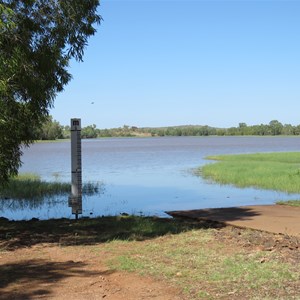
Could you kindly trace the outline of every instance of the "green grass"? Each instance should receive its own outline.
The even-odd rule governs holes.
[[[286,201],[277,201],[276,204],[281,205],[285,205],[297,207],[300,207],[300,200],[290,200]]]
[[[280,191],[290,193],[300,193],[300,152],[289,152],[285,153],[268,153],[233,155],[211,156],[206,158],[213,160],[218,160],[218,162],[206,165],[202,167],[199,173],[205,178],[223,184],[232,184],[239,187],[252,187]]]
[[[294,282],[300,279],[297,269],[292,270],[289,264],[278,261],[273,253],[269,252],[257,251],[250,253],[238,247],[234,250],[224,249],[222,243],[215,241],[213,230],[193,230],[175,235],[164,236],[143,244],[132,242],[122,243],[115,241],[108,247],[109,251],[113,251],[115,258],[110,261],[110,268],[133,272],[138,272],[143,275],[149,275],[159,278],[163,278],[181,287],[189,295],[190,299],[224,299],[232,293],[240,294],[241,299],[247,295],[261,295],[260,300],[270,292],[283,289],[287,283]]]
[[[3,199],[30,200],[37,200],[49,197],[61,195],[70,193],[71,189],[70,183],[56,181],[50,182],[41,180],[40,176],[30,173],[24,173],[10,179],[7,185],[0,186],[0,198]],[[101,187],[101,183],[92,183],[88,182],[88,183],[83,184],[83,194],[90,195],[98,193]]]

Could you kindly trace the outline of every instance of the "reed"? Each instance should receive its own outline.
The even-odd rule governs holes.
[[[51,182],[41,180],[40,176],[30,173],[24,173],[10,179],[8,184],[0,187],[0,199],[37,200],[41,199],[70,193],[71,189],[70,183],[57,181]],[[92,195],[98,193],[100,189],[100,183],[95,183],[89,182],[84,184],[83,185],[83,194],[88,195]]]

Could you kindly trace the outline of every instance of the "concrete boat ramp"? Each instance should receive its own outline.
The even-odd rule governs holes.
[[[300,237],[300,207],[294,207],[282,205],[263,205],[259,206],[248,206],[224,208],[202,209],[197,210],[175,211],[166,212],[173,217],[182,217],[194,219],[214,221],[234,226],[245,228],[249,228],[264,231],[275,233],[285,234],[293,236]]]

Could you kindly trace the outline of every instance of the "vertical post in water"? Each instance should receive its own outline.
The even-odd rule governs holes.
[[[81,119],[77,119],[73,118],[75,119],[71,119],[71,194],[69,198],[69,206],[72,207],[72,214],[75,214],[76,219],[78,219],[78,214],[82,214],[82,170],[81,147]]]

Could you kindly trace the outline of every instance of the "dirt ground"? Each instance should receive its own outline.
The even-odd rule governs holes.
[[[132,273],[128,273],[109,270],[103,263],[108,257],[100,258],[83,249],[79,249],[75,248],[66,250],[56,245],[41,244],[28,248],[19,249],[13,252],[1,253],[0,257],[2,266],[1,286],[0,299],[69,299],[112,299],[116,300],[133,299],[184,299],[181,296],[181,291],[164,283],[149,278],[136,275]]]
[[[181,300],[190,299],[179,287],[173,286],[169,282],[139,275],[134,273],[123,272],[109,269],[107,263],[112,255],[103,248],[104,243],[95,243],[92,248],[88,245],[71,245],[64,247],[53,236],[53,241],[45,240],[38,232],[30,237],[26,232],[19,236],[17,244],[8,236],[0,235],[0,274],[0,299],[4,300],[13,299],[81,299],[106,299],[117,300],[121,299],[136,300],[148,299],[169,300]],[[296,264],[300,263],[299,239],[288,236],[259,232],[254,232],[248,240],[239,238],[243,229],[228,225],[215,229],[215,242],[222,242],[225,248],[239,247],[252,249],[257,248],[263,248],[267,251],[277,251],[285,260]],[[234,299],[233,295],[228,295],[227,299]],[[99,251],[91,251],[97,246]]]

